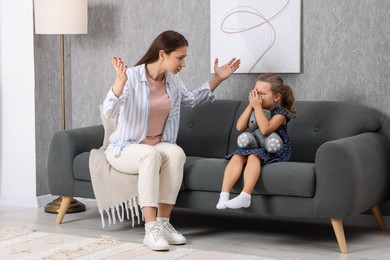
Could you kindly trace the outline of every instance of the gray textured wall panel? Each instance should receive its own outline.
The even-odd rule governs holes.
[[[68,106],[71,111],[71,127],[79,127],[100,124],[98,106],[103,100],[114,79],[114,71],[110,64],[112,55],[122,56],[129,65],[133,65],[141,56],[155,37],[162,31],[169,29],[177,30],[186,36],[189,41],[187,68],[181,72],[181,77],[189,89],[193,89],[208,80],[211,75],[209,70],[210,50],[210,23],[209,0],[149,0],[95,0],[89,2],[89,13],[88,34],[70,36],[68,63],[71,59],[67,77],[71,76],[70,91],[71,102]],[[302,73],[282,75],[287,83],[293,87],[297,100],[331,100],[356,102],[375,109],[382,120],[384,125],[383,131],[390,139],[390,104],[389,93],[390,71],[390,17],[387,12],[390,8],[390,1],[380,0],[339,1],[335,0],[302,0]],[[55,119],[58,109],[52,108],[48,101],[57,98],[53,89],[47,90],[49,81],[57,81],[55,73],[51,74],[46,79],[38,75],[43,71],[54,69],[44,56],[46,52],[53,53],[57,47],[49,38],[43,37],[36,41],[37,88],[44,86],[44,90],[37,90],[37,124],[50,125],[48,129],[40,129],[37,135],[37,154],[38,182],[44,183],[45,176],[43,160],[46,156],[47,140],[53,134],[54,124],[47,121]],[[216,98],[246,100],[258,74],[235,74],[222,84],[216,91]],[[45,193],[44,185],[38,185],[38,194]]]
[[[36,113],[35,117],[36,123],[36,158],[37,162],[36,167],[37,179],[36,177],[37,193],[38,197],[49,193],[47,183],[47,177],[46,164],[49,144],[53,133],[62,129],[61,88],[61,67],[60,44],[60,37],[57,35],[35,35],[34,39],[35,67],[35,107]],[[65,85],[66,92],[65,96],[66,104],[66,125],[68,129],[71,128],[71,100],[70,59],[70,55],[65,55]],[[70,41],[66,38],[65,43],[65,54],[69,53],[69,46]]]

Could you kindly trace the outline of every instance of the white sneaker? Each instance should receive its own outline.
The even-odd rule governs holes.
[[[182,234],[175,230],[175,229],[167,220],[160,218],[158,218],[157,221],[159,225],[160,229],[161,232],[164,237],[169,243],[169,244],[176,245],[186,244],[186,239]]]
[[[159,251],[165,250],[169,250],[169,244],[162,234],[159,226],[156,222],[156,224],[150,227],[145,226],[145,238],[144,236],[143,244],[145,245],[152,250]]]

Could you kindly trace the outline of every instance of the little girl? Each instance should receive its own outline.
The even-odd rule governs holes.
[[[254,88],[249,94],[249,104],[238,120],[236,127],[238,131],[242,132],[246,130],[250,116],[253,111],[260,130],[263,135],[268,135],[275,132],[280,136],[283,142],[283,149],[276,153],[268,153],[264,148],[254,149],[239,149],[225,158],[230,160],[225,170],[220,198],[215,208],[219,209],[232,208],[230,209],[246,208],[250,206],[251,202],[251,195],[260,176],[261,165],[271,164],[269,163],[288,161],[291,155],[291,147],[289,138],[287,132],[287,123],[296,116],[296,111],[293,105],[295,100],[291,88],[285,84],[280,76],[273,74],[264,74],[258,78]],[[229,200],[230,192],[234,185],[240,177],[244,166],[244,186],[242,191],[238,196],[233,199]],[[271,117],[269,121],[263,111],[263,109],[271,110]]]

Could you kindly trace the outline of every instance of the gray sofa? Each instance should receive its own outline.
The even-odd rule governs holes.
[[[297,101],[296,105],[298,116],[288,124],[288,131],[292,141],[292,159],[288,162],[270,164],[262,168],[260,180],[254,190],[251,207],[233,211],[245,214],[255,214],[259,216],[270,216],[304,218],[322,218],[331,220],[341,253],[347,253],[347,248],[343,228],[342,220],[349,219],[367,210],[371,210],[380,228],[385,228],[379,208],[380,204],[389,198],[390,185],[390,144],[386,137],[380,133],[381,123],[374,111],[362,106],[341,102],[313,101]],[[179,135],[177,142],[184,150],[187,156],[182,188],[179,194],[176,207],[210,211],[216,211],[215,207],[218,200],[225,167],[228,162],[223,157],[236,149],[236,139],[239,134],[235,128],[235,122],[248,103],[229,100],[217,100],[213,102],[204,104],[192,110],[182,109]],[[94,198],[88,165],[89,151],[102,145],[104,128],[100,125],[57,132],[53,137],[49,148],[48,165],[48,180],[50,191],[53,195],[59,195],[64,197],[57,219],[57,224],[61,222],[72,197]],[[242,179],[234,188],[232,193],[239,193],[242,188]]]

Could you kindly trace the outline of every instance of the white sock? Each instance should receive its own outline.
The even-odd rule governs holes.
[[[229,200],[230,193],[228,192],[222,192],[221,191],[219,200],[216,206],[217,209],[226,209],[225,203]]]
[[[145,229],[151,228],[152,226],[157,225],[157,221],[151,221],[147,223],[145,223]]]
[[[159,223],[165,221],[169,223],[170,219],[170,218],[157,217],[156,219],[158,224]]]
[[[226,202],[225,205],[227,208],[236,209],[243,208],[247,208],[250,206],[251,202],[251,195],[245,192],[241,192],[238,196],[233,199]]]

